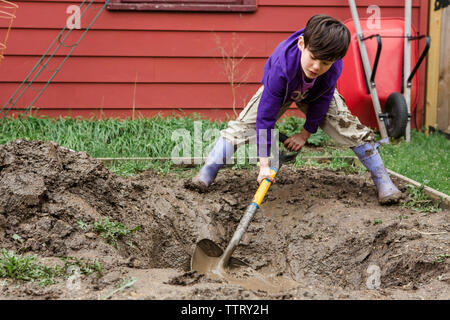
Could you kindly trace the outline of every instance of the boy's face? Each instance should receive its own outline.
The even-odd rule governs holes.
[[[307,78],[311,80],[327,72],[335,61],[329,61],[316,59],[313,54],[309,51],[307,47],[305,47],[304,42],[303,36],[300,36],[298,42],[298,46],[302,53],[301,58],[301,65],[303,73]]]

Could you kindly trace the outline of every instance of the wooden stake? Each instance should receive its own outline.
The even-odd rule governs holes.
[[[437,115],[439,84],[440,53],[441,30],[442,20],[442,10],[434,11],[434,6],[435,0],[429,0],[430,4],[429,9],[429,35],[431,39],[430,48],[427,58],[427,79],[426,96],[425,119],[425,125],[428,134],[430,127],[436,128],[437,124]]]

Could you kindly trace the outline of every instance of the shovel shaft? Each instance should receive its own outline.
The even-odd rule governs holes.
[[[219,266],[223,269],[227,267],[231,256],[238,245],[249,224],[251,221],[258,208],[253,202],[248,206],[232,238],[224,252],[219,262]]]
[[[220,260],[219,264],[221,268],[225,268],[227,266],[231,256],[239,243],[248,226],[257,210],[262,202],[271,184],[270,180],[265,179],[261,182],[257,191],[254,196],[252,203],[248,206],[246,211],[239,224],[230,242],[224,252]],[[277,172],[275,168],[271,168],[271,174],[274,179]]]
[[[219,261],[218,268],[225,269],[228,265],[232,254],[238,245],[241,239],[257,210],[261,204],[272,183],[269,179],[265,178],[260,184],[254,196],[252,201],[248,207],[241,220],[232,238],[224,252],[221,257]],[[271,168],[271,176],[274,178],[284,162],[288,162],[294,159],[298,153],[297,151],[295,154],[288,155],[280,154],[280,159],[276,162],[275,166]],[[284,143],[288,138],[288,137],[280,132],[279,136],[280,142]]]

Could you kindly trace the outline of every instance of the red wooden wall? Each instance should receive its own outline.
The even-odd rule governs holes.
[[[145,12],[104,10],[41,97],[35,103],[36,114],[84,116],[109,116],[130,117],[139,115],[150,116],[160,113],[167,115],[172,113],[185,114],[196,112],[208,118],[225,119],[239,112],[259,86],[265,62],[278,43],[295,31],[303,27],[310,16],[316,13],[329,14],[343,21],[351,18],[348,2],[343,0],[258,0],[258,10],[254,13],[173,12],[149,11]],[[69,15],[65,12],[68,6],[83,2],[72,0],[43,0],[39,1],[13,1],[20,6],[10,36],[4,61],[0,65],[0,109],[4,105],[64,26]],[[367,6],[375,4],[381,7],[381,17],[404,17],[404,0],[356,0],[361,18],[368,17]],[[428,1],[414,0],[412,22],[415,28],[422,34],[427,33]],[[36,97],[36,90],[43,86],[49,77],[49,73],[42,72],[33,90],[29,89],[18,102],[18,106],[25,107]],[[96,0],[81,20],[81,28],[87,27],[103,4],[103,0]],[[420,69],[420,93],[418,111],[422,123],[425,66]],[[47,67],[51,71],[61,62],[70,48],[61,48]],[[83,30],[74,30],[64,44],[70,45],[76,41]],[[226,69],[232,59],[226,57],[235,57],[235,70]],[[233,77],[235,86],[233,91],[230,81]],[[0,30],[5,31],[3,23]]]

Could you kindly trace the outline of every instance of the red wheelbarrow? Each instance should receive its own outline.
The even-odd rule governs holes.
[[[337,85],[338,90],[343,96],[350,111],[365,125],[380,131],[382,139],[406,136],[406,141],[410,140],[410,119],[418,100],[418,78],[414,76],[427,53],[430,45],[430,40],[428,36],[411,36],[417,34],[411,24],[411,5],[410,0],[406,0],[405,19],[397,18],[379,18],[379,27],[374,28],[368,19],[359,20],[354,0],[349,0],[350,8],[352,12],[352,19],[344,22],[351,33],[351,40],[348,52],[343,60],[344,68]],[[417,39],[426,38],[427,44],[420,57],[418,57]],[[411,72],[411,64],[415,65]],[[405,30],[411,30],[405,34]],[[369,65],[372,60],[373,66]]]

